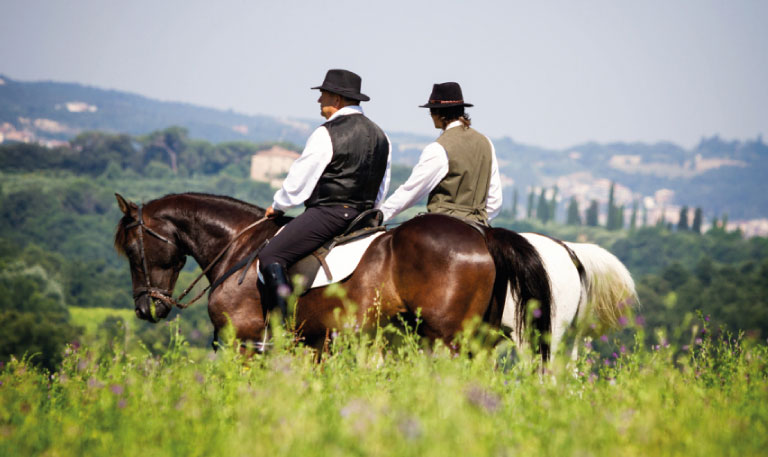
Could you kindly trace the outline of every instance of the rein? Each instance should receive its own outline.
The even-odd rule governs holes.
[[[175,243],[148,227],[144,222],[142,213],[143,205],[139,205],[138,208],[137,220],[125,226],[126,229],[138,226],[139,244],[143,272],[145,279],[145,286],[134,289],[134,300],[146,293],[151,297],[163,301],[179,308],[184,309],[191,305],[201,298],[211,287],[210,283],[196,296],[185,304],[180,302],[192,289],[202,277],[206,275],[210,270],[242,235],[249,230],[269,219],[265,216],[238,232],[230,241],[208,265],[190,284],[175,300],[172,296],[172,291],[155,287],[151,285],[149,272],[145,253],[143,232],[145,231],[151,235],[168,244],[176,246]]]

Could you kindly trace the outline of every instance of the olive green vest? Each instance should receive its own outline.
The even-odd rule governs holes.
[[[487,225],[487,218],[486,206],[492,167],[492,150],[489,140],[474,129],[461,126],[446,130],[436,141],[446,150],[449,163],[449,170],[446,176],[430,193],[427,207],[429,212],[442,213],[478,222]]]

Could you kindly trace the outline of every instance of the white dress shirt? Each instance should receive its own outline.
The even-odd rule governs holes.
[[[445,178],[449,171],[449,161],[446,150],[437,142],[432,142],[424,148],[417,163],[407,181],[402,185],[382,204],[380,208],[384,214],[384,221],[391,219],[404,210],[412,206],[426,196]],[[486,136],[491,146],[492,157],[491,174],[486,205],[486,210],[489,221],[500,212],[502,201],[502,190],[495,149],[490,139]],[[461,121],[452,121],[445,130],[458,127],[462,125]]]
[[[291,166],[281,188],[274,194],[272,206],[275,210],[282,211],[303,204],[311,195],[324,171],[333,158],[333,146],[328,129],[324,126],[319,126],[310,136],[301,155]],[[387,137],[389,148],[385,173],[379,188],[375,204],[377,208],[388,192],[390,179],[391,157],[391,143]],[[330,121],[339,116],[363,114],[362,107],[355,105],[342,107],[327,120]]]

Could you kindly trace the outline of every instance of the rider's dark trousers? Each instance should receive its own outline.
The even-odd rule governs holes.
[[[302,258],[310,254],[334,237],[341,234],[349,224],[360,212],[353,207],[341,206],[314,206],[307,209],[300,215],[287,224],[277,235],[268,242],[259,255],[260,267],[263,273],[265,267],[274,263],[278,263],[287,268]]]

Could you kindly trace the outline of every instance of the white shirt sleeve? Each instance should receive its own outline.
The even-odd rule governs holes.
[[[384,221],[388,220],[414,204],[424,197],[435,188],[448,173],[449,169],[449,163],[446,151],[439,143],[433,141],[422,152],[418,161],[407,181],[402,185],[381,205],[381,209],[384,214]]]
[[[492,158],[492,164],[491,175],[486,205],[486,211],[489,221],[498,215],[502,206],[502,189],[496,154],[492,141],[488,137],[488,140],[491,146]]]
[[[330,135],[326,127],[320,126],[310,136],[301,155],[291,166],[281,188],[274,194],[272,206],[275,210],[283,211],[304,203],[311,195],[325,169],[333,157],[333,149]]]
[[[388,192],[390,183],[391,173],[391,161],[392,153],[391,155],[392,144],[388,136],[387,137],[385,133],[389,146],[386,168],[384,176],[380,185],[375,203],[373,208],[379,208],[384,200]]]

